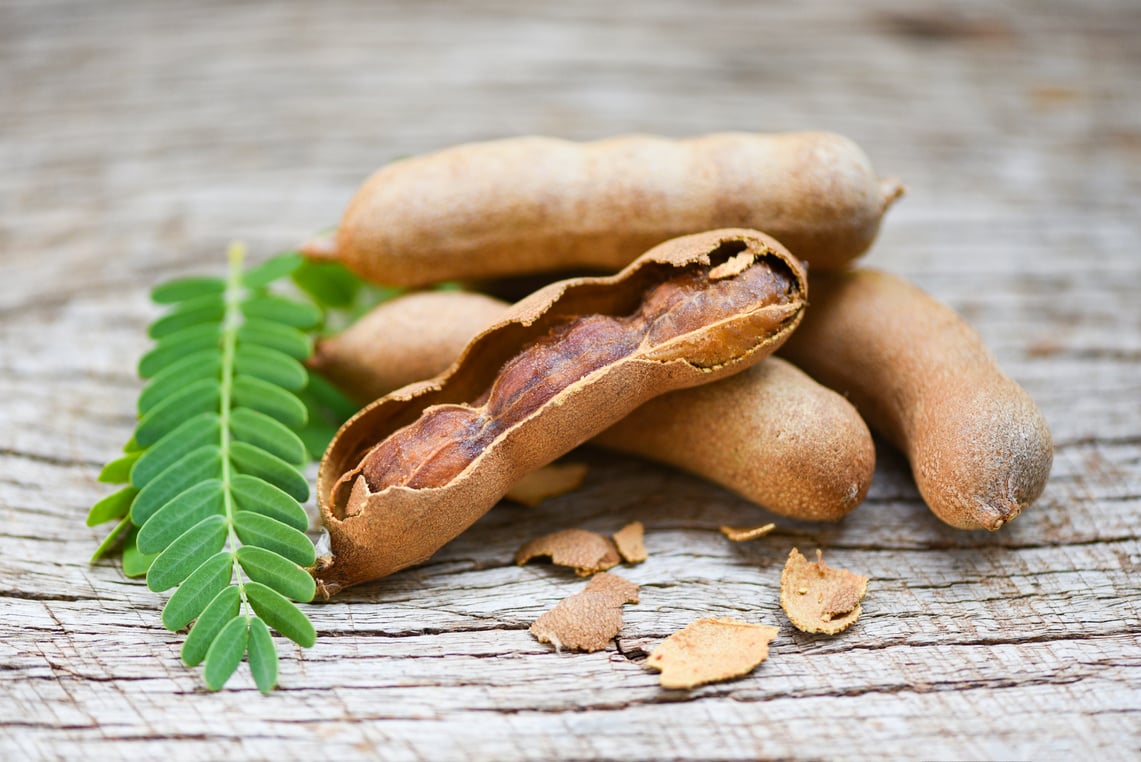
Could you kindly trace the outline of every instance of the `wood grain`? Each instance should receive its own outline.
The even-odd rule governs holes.
[[[0,757],[7,759],[129,758],[644,759],[864,758],[949,759],[1137,759],[1141,754],[1141,297],[1141,53],[1141,9],[1129,0],[987,3],[816,0],[781,6],[732,0],[556,3],[486,2],[173,3],[6,0],[0,3],[0,678]],[[244,668],[225,691],[211,695],[177,657],[183,637],[160,628],[161,598],[107,564],[84,564],[100,533],[83,525],[85,509],[109,490],[94,478],[130,433],[138,384],[132,366],[146,346],[147,289],[164,277],[221,270],[225,242],[239,237],[264,257],[335,221],[357,184],[382,161],[459,142],[532,132],[581,139],[638,131],[680,136],[725,129],[834,129],[857,140],[883,172],[904,176],[910,192],[891,212],[868,263],[904,274],[963,313],[1044,410],[1058,445],[1053,477],[1040,503],[994,536],[947,529],[923,508],[900,457],[884,448],[868,501],[839,526],[779,522],[775,533],[755,543],[728,544],[717,526],[765,521],[767,514],[724,492],[664,468],[583,450],[593,468],[583,489],[533,509],[502,505],[426,565],[309,609],[321,637],[309,652],[285,648],[280,691],[261,699]],[[532,619],[582,584],[569,573],[510,562],[516,546],[541,533],[574,526],[610,532],[635,519],[645,522],[649,561],[617,571],[643,587],[614,646],[596,654],[556,654],[525,632]],[[640,662],[658,641],[696,618],[725,615],[782,627],[768,661],[749,677],[688,692],[664,692]],[[779,570],[791,545],[872,578],[860,623],[835,639],[794,633],[779,611]]]

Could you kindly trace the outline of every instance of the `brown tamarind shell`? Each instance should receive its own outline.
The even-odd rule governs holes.
[[[499,321],[475,337],[451,368],[433,379],[408,385],[366,406],[340,429],[321,462],[316,488],[322,517],[330,536],[331,556],[320,559],[314,572],[323,595],[421,563],[492,508],[518,478],[575,448],[653,397],[666,392],[710,382],[745,369],[777,349],[799,324],[808,295],[804,267],[777,241],[761,233],[743,229],[725,229],[678,238],[653,248],[615,276],[566,280],[549,285],[512,307]],[[697,267],[711,268],[748,253],[753,267],[766,266],[784,272],[790,281],[788,299],[780,304],[743,306],[739,312],[647,349],[641,349],[570,384],[489,444],[456,476],[444,485],[417,489],[393,485],[372,493],[362,478],[354,480],[352,491],[333,489],[359,466],[371,449],[433,405],[472,401],[495,380],[500,368],[523,347],[569,316],[598,314],[623,315],[635,311],[649,285],[666,273]]]

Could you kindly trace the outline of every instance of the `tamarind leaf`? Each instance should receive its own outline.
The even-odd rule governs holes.
[[[145,386],[138,399],[136,407],[139,415],[143,416],[160,402],[176,393],[192,382],[205,378],[219,379],[222,367],[222,357],[219,349],[208,349],[194,352],[168,366],[154,376]]]
[[[247,344],[236,349],[235,360],[235,368],[239,374],[255,377],[289,390],[296,391],[303,389],[307,385],[308,377],[305,367],[295,359],[277,350],[252,344]]]
[[[232,577],[233,556],[229,553],[222,551],[208,558],[182,582],[163,608],[162,621],[165,628],[171,631],[176,631],[184,627],[201,614],[206,607],[220,592],[229,587]]]
[[[287,462],[259,448],[244,442],[236,441],[230,444],[230,461],[239,473],[256,476],[274,485],[299,502],[307,501],[309,494],[309,487],[307,479]]]
[[[312,624],[296,605],[271,588],[256,581],[250,581],[245,586],[247,599],[254,610],[266,623],[285,637],[303,647],[311,647],[316,641],[316,632]]]
[[[296,500],[277,487],[255,476],[240,474],[231,478],[231,492],[239,511],[234,521],[246,512],[259,514],[278,521],[301,532],[305,531],[309,525],[308,516]]]
[[[142,526],[161,508],[181,493],[202,481],[221,477],[222,467],[222,457],[221,448],[217,445],[204,445],[188,453],[169,466],[140,490],[131,507],[131,517],[136,526]]]
[[[162,592],[183,582],[211,556],[219,552],[224,547],[227,531],[227,522],[224,516],[216,515],[204,519],[181,535],[156,557],[147,573],[147,587],[155,592]]]
[[[208,295],[222,294],[226,289],[226,281],[216,277],[188,277],[171,280],[161,284],[152,289],[150,296],[152,301],[158,304],[172,304]]]
[[[230,414],[230,432],[235,439],[260,448],[291,464],[302,465],[307,459],[306,449],[298,434],[283,424],[261,412],[247,408],[236,408]]]
[[[252,376],[238,375],[233,379],[232,386],[233,401],[238,405],[262,412],[276,419],[287,426],[300,427],[307,422],[307,408],[294,394],[275,385]]]
[[[136,578],[145,576],[153,562],[157,558],[157,554],[144,554],[138,550],[135,539],[137,534],[137,528],[132,528],[125,538],[122,554],[122,570],[125,576],[132,578]]]
[[[92,527],[109,521],[123,518],[129,513],[132,503],[140,490],[129,486],[121,489],[97,502],[89,511],[86,521],[87,526]]]
[[[214,478],[198,483],[182,492],[165,504],[140,527],[136,541],[140,551],[147,553],[159,553],[184,532],[211,515],[221,515],[224,511],[224,497],[222,480]]]
[[[268,628],[264,621],[258,617],[253,617],[250,622],[248,648],[248,659],[252,675],[259,690],[264,694],[268,694],[276,686],[278,677],[278,656]]]
[[[196,666],[205,658],[209,647],[226,624],[232,619],[238,616],[240,604],[240,592],[236,586],[228,586],[220,591],[198,616],[184,642],[181,652],[182,661],[189,666]]]
[[[320,374],[310,372],[303,399],[310,407],[311,412],[318,412],[321,418],[338,427],[360,409],[359,405],[344,394]]]
[[[190,418],[198,414],[219,409],[221,398],[221,382],[215,378],[204,378],[189,384],[164,399],[148,411],[139,422],[135,435],[138,442],[145,446],[153,445],[164,435],[173,430]]]
[[[310,458],[318,462],[338,431],[338,427],[318,422],[311,422],[297,432]]]
[[[102,469],[96,480],[103,483],[116,484],[124,484],[128,483],[131,469],[140,456],[140,453],[136,451],[123,456],[106,464]]]
[[[219,413],[211,411],[198,414],[181,424],[143,452],[132,469],[130,476],[132,485],[139,488],[145,487],[168,467],[188,453],[208,444],[220,441],[221,423]]]
[[[326,308],[343,309],[352,305],[361,291],[362,281],[341,264],[334,262],[318,262],[305,260],[292,273],[292,281],[319,305]]]
[[[315,546],[304,533],[282,522],[259,513],[247,511],[239,511],[234,517],[233,524],[240,540],[247,546],[254,546],[271,551],[304,568],[313,565],[316,560]]]
[[[223,318],[225,311],[225,303],[221,294],[213,294],[194,298],[180,303],[171,311],[148,326],[148,337],[157,340],[189,327],[206,323],[217,323]]]
[[[315,594],[315,583],[312,575],[295,563],[270,550],[252,545],[241,545],[235,554],[239,564],[250,579],[263,584],[291,599],[301,602],[310,602]]]
[[[259,289],[264,288],[273,282],[296,271],[305,261],[304,257],[297,251],[290,251],[271,257],[258,265],[247,270],[241,275],[241,282],[247,289]]]
[[[92,506],[87,517],[92,524],[119,519],[91,561],[122,542],[124,574],[145,577],[150,590],[174,590],[162,611],[163,626],[178,631],[194,621],[182,650],[187,665],[205,663],[204,680],[213,691],[222,687],[249,649],[251,671],[260,691],[269,692],[277,683],[278,657],[269,627],[303,645],[312,645],[317,635],[306,615],[288,599],[311,600],[316,587],[304,567],[315,562],[316,549],[304,533],[310,520],[300,502],[308,498],[310,486],[300,467],[309,461],[306,444],[294,429],[308,426],[312,404],[299,398],[312,379],[303,363],[313,351],[310,332],[324,323],[324,310],[274,294],[268,287],[305,264],[298,253],[290,252],[243,271],[244,247],[233,245],[227,278],[181,278],[157,286],[151,299],[170,308],[147,328],[155,345],[138,360],[137,373],[148,382],[136,400],[139,421],[121,456],[103,466],[99,480],[125,486]],[[243,601],[251,608],[242,616]]]
[[[204,679],[208,688],[213,691],[221,689],[235,671],[245,653],[248,641],[249,631],[248,621],[246,617],[239,616],[232,619],[223,627],[209,647],[205,658]]]
[[[312,341],[308,336],[295,328],[259,319],[248,319],[237,330],[238,347],[244,344],[254,344],[278,350],[300,361],[307,359],[312,351]]]
[[[210,323],[188,327],[164,337],[140,359],[137,370],[139,377],[149,379],[168,366],[193,352],[218,347],[221,339],[222,326],[215,323]]]
[[[124,517],[116,525],[100,544],[89,559],[89,563],[93,564],[97,561],[113,547],[123,538],[124,533],[129,531],[132,527],[129,517]]]
[[[313,306],[270,294],[261,293],[251,296],[240,304],[241,312],[248,318],[261,319],[298,328],[309,328],[319,323],[322,318],[322,311]]]

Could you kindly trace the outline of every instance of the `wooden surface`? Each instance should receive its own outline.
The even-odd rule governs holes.
[[[551,759],[1044,759],[1141,759],[1141,550],[1141,254],[1141,7],[1131,0],[978,2],[600,2],[186,3],[2,0],[0,17],[0,758]],[[868,263],[905,274],[963,313],[1043,408],[1058,444],[1053,476],[1041,501],[997,535],[958,532],[936,522],[921,504],[900,458],[883,448],[869,500],[840,525],[781,524],[768,539],[732,547],[715,530],[721,522],[766,521],[767,514],[717,489],[659,467],[583,451],[593,468],[584,490],[535,509],[502,506],[425,566],[308,609],[321,638],[305,653],[285,647],[280,691],[262,699],[244,669],[225,691],[211,695],[177,657],[182,637],[159,626],[160,598],[110,564],[85,565],[100,533],[83,525],[86,508],[109,491],[94,478],[130,434],[151,284],[175,274],[221,272],[224,243],[239,237],[261,258],[335,221],[358,182],[385,160],[458,142],[530,132],[586,139],[636,130],[678,136],[725,129],[779,130],[835,129],[861,142],[882,172],[904,176],[910,193],[892,212]],[[528,635],[528,623],[582,583],[545,566],[513,567],[511,553],[526,538],[571,525],[610,531],[637,517],[647,523],[648,562],[619,572],[643,586],[614,647],[593,655],[557,654]],[[782,627],[770,659],[748,678],[687,692],[664,692],[640,662],[657,641],[696,618],[724,614]],[[778,607],[779,569],[791,545],[872,577],[863,620],[839,637],[804,636],[791,629]]]

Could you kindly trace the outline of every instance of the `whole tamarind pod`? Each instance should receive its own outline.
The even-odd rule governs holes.
[[[1041,495],[1054,459],[1052,441],[1043,415],[1023,388],[1002,372],[976,332],[952,310],[902,278],[870,269],[814,276],[812,311],[782,353],[818,380],[849,397],[868,423],[907,454],[918,489],[930,509],[943,521],[958,528],[998,530]]]
[[[874,473],[875,453],[870,431],[853,406],[844,397],[821,385],[786,361],[772,356],[745,371],[713,383],[668,393],[649,401],[591,440],[591,444],[675,466],[718,484],[775,513],[802,520],[838,520],[864,499]],[[472,337],[507,309],[507,303],[469,292],[420,292],[382,303],[339,335],[319,342],[316,353],[320,369],[348,395],[363,402],[447,369]]]
[[[389,164],[369,177],[353,197],[333,237],[311,241],[302,250],[312,256],[338,259],[366,280],[401,286],[583,268],[614,272],[655,244],[677,236],[723,227],[755,228],[773,236],[815,271],[842,267],[867,250],[876,235],[884,212],[904,189],[897,178],[879,180],[863,150],[848,139],[830,132],[776,134],[722,133],[681,140],[633,134],[584,144],[546,137],[521,137],[459,146]]]
[[[485,514],[521,476],[573,449],[657,394],[713,381],[740,371],[774,351],[799,323],[807,294],[804,267],[773,239],[751,230],[719,230],[672,240],[657,246],[615,276],[574,279],[551,284],[513,306],[505,316],[474,339],[448,371],[431,380],[408,385],[368,405],[342,427],[322,457],[316,489],[324,523],[330,534],[331,555],[320,559],[314,573],[324,596],[423,561]]]
[[[408,294],[379,304],[341,333],[318,340],[308,366],[327,378],[353,399],[364,404],[409,383],[433,377],[447,368],[457,357],[470,340],[504,313],[508,307],[508,303],[477,293],[454,291],[427,291]]]
[[[771,357],[745,371],[712,384],[678,391],[654,398],[591,440],[591,444],[665,463],[710,480],[771,511],[797,520],[837,521],[863,501],[875,471],[875,450],[869,429],[854,407],[842,396],[813,381],[806,373],[777,357]]]

